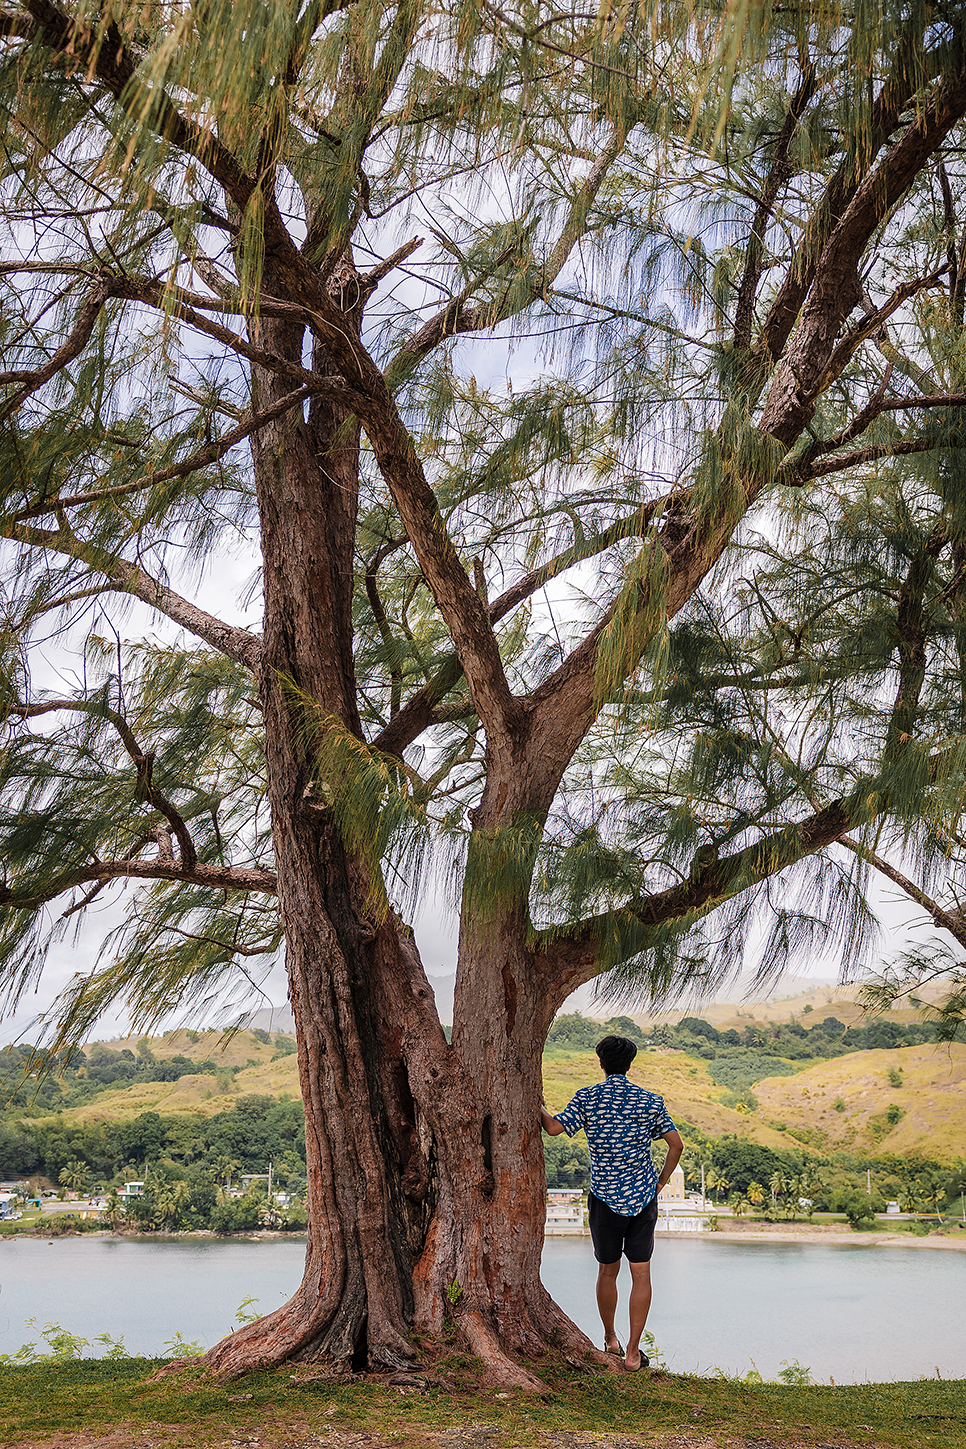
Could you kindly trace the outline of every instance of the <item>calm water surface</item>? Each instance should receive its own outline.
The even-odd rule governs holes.
[[[717,1368],[743,1374],[754,1365],[766,1380],[776,1378],[783,1362],[798,1361],[820,1379],[843,1382],[907,1380],[921,1376],[966,1379],[966,1254],[935,1249],[828,1246],[817,1244],[723,1243],[708,1239],[658,1238],[652,1265],[653,1300],[648,1324],[671,1370],[706,1374]],[[596,1268],[588,1240],[549,1239],[544,1250],[542,1274],[546,1286],[565,1310],[597,1342],[600,1331],[594,1300]],[[622,1301],[618,1316],[619,1331],[626,1327],[626,1299],[629,1283],[626,1267],[619,1281]]]
[[[659,1239],[653,1265],[654,1300],[649,1325],[670,1367],[679,1371],[744,1373],[754,1365],[765,1378],[775,1378],[783,1361],[797,1360],[824,1381],[913,1379],[921,1375],[966,1378],[966,1334],[962,1333],[966,1292],[966,1254],[938,1250],[822,1246],[818,1244],[722,1243],[709,1239]],[[264,1313],[284,1302],[300,1281],[305,1239],[251,1241],[79,1238],[48,1243],[43,1240],[0,1239],[0,1352],[11,1352],[32,1336],[24,1320],[52,1321],[89,1339],[102,1332],[123,1337],[130,1353],[158,1354],[175,1334],[210,1345],[230,1329],[241,1301],[250,1294]],[[596,1271],[589,1240],[550,1239],[545,1248],[542,1277],[554,1297],[596,1342],[600,1332],[593,1295]],[[627,1274],[624,1270],[618,1326],[626,1325]]]

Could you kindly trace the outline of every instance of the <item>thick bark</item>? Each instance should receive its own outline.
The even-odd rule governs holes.
[[[332,404],[316,402],[307,422],[297,412],[281,416],[253,439],[264,562],[265,620],[260,681],[278,882],[306,1121],[309,1229],[304,1278],[291,1302],[215,1346],[206,1362],[223,1377],[284,1361],[320,1361],[338,1369],[400,1369],[415,1363],[419,1335],[436,1336],[450,1320],[496,1382],[538,1390],[540,1382],[514,1358],[540,1356],[551,1342],[571,1355],[595,1352],[543,1289],[539,1276],[544,1220],[544,1174],[538,1114],[542,1045],[557,1002],[543,995],[531,961],[520,950],[522,921],[477,934],[461,962],[463,997],[452,1048],[445,1040],[411,934],[380,901],[361,863],[351,858],[312,786],[311,746],[302,729],[297,691],[358,733],[352,658],[351,569],[358,483],[358,424]],[[301,355],[302,329],[290,320],[262,318],[259,342],[293,361]],[[279,374],[256,370],[256,406],[265,410],[289,385]],[[335,368],[317,344],[313,367],[324,375]],[[342,293],[352,298],[351,279],[344,268]]]

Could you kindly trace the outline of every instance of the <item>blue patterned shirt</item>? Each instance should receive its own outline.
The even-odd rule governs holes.
[[[654,1197],[658,1173],[651,1156],[650,1142],[676,1130],[662,1098],[629,1082],[625,1074],[614,1073],[598,1084],[580,1089],[565,1109],[556,1115],[570,1138],[583,1128],[588,1140],[591,1162],[591,1190],[598,1199],[622,1216],[636,1216]]]

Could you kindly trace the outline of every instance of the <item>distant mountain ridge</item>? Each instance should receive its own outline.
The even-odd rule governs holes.
[[[814,1012],[836,1016],[850,1026],[865,1014],[858,1000],[862,983],[840,985],[831,980],[811,977],[785,976],[766,995],[743,999],[742,988],[753,990],[753,977],[749,974],[734,981],[711,998],[654,1011],[640,1011],[614,1000],[593,1001],[593,986],[583,987],[564,1003],[563,1012],[579,1011],[592,1019],[604,1021],[615,1015],[626,1014],[642,1026],[664,1021],[674,1024],[685,1016],[699,1016],[719,1028],[745,1025],[751,1020],[781,1022]],[[296,1030],[290,1004],[266,1006],[241,1017],[241,1025],[254,1029],[291,1034]],[[452,974],[429,976],[441,1022],[451,1026],[456,976]],[[909,1006],[884,1013],[887,1019],[906,1022],[918,1019],[918,1012]],[[926,1001],[943,995],[942,983],[923,988],[918,994]]]

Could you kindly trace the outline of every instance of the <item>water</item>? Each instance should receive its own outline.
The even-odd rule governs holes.
[[[745,1373],[754,1365],[765,1378],[776,1378],[783,1361],[797,1360],[826,1382],[909,1380],[921,1375],[966,1378],[966,1344],[960,1329],[966,1292],[966,1254],[940,1250],[764,1243],[723,1243],[714,1239],[659,1239],[652,1268],[654,1298],[649,1325],[671,1369],[684,1372]],[[23,1320],[52,1321],[89,1339],[102,1332],[123,1337],[129,1353],[159,1354],[176,1333],[209,1346],[229,1330],[242,1300],[250,1294],[264,1313],[284,1302],[301,1280],[304,1238],[260,1240],[104,1238],[0,1240],[0,1352],[12,1352],[33,1335]],[[601,1337],[594,1296],[596,1269],[588,1239],[547,1241],[543,1263],[543,1280],[556,1299],[595,1342]],[[626,1328],[627,1269],[622,1273],[618,1328]]]
[[[819,1380],[845,1382],[908,1380],[920,1377],[966,1378],[966,1336],[962,1335],[963,1305],[966,1300],[966,1254],[941,1250],[755,1242],[732,1243],[668,1237],[658,1239],[652,1263],[653,1298],[648,1324],[671,1370],[707,1374],[717,1369],[743,1374],[754,1366],[767,1379],[776,1379],[783,1362],[799,1361]],[[541,1272],[546,1285],[563,1308],[595,1342],[602,1342],[594,1295],[596,1267],[588,1240],[548,1239]],[[619,1282],[618,1330],[624,1340],[629,1275],[625,1266]]]
[[[239,1306],[248,1295],[258,1300],[257,1311],[264,1314],[284,1303],[300,1283],[305,1252],[304,1236],[263,1241],[102,1237],[58,1240],[0,1239],[0,1352],[11,1352],[35,1335],[23,1323],[33,1316],[40,1326],[51,1321],[90,1340],[103,1331],[115,1338],[123,1336],[127,1352],[155,1356],[165,1353],[165,1344],[179,1332],[184,1340],[211,1346],[232,1329]]]

